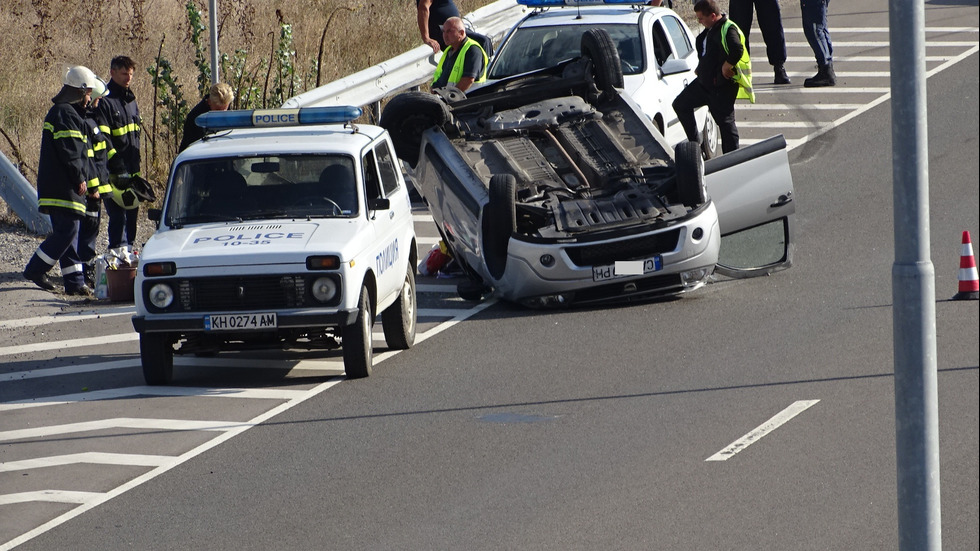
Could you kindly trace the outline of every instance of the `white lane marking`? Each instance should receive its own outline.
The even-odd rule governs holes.
[[[11,461],[0,463],[0,472],[8,472],[58,466],[81,464],[89,464],[135,466],[157,467],[177,459],[172,456],[137,454],[129,454],[98,452],[84,452],[80,453],[44,457],[24,460]]]
[[[0,356],[4,356],[25,353],[30,353],[51,350],[59,350],[69,348],[74,348],[88,346],[96,346],[135,341],[139,339],[138,333],[128,333],[126,334],[109,335],[97,337],[64,340],[13,346],[0,348]]]
[[[830,124],[829,122],[817,121],[739,121],[737,124],[738,127],[751,128],[819,128],[826,124]]]
[[[147,430],[188,431],[231,431],[243,426],[243,422],[211,421],[168,419],[130,418],[112,418],[99,420],[5,431],[0,431],[0,442],[53,436],[120,428]]]
[[[111,317],[135,313],[135,308],[131,306],[117,307],[96,310],[87,310],[66,314],[60,314],[20,319],[8,320],[4,320],[0,321],[0,329],[9,329],[40,326],[55,323],[81,321],[106,317]]]
[[[858,55],[850,56],[842,56],[834,55],[833,60],[835,64],[846,63],[890,63],[890,56],[862,56]],[[815,65],[815,58],[811,55],[809,56],[787,56],[786,63],[795,62],[808,62]],[[936,55],[924,57],[926,62],[943,62],[947,60],[949,56]]]
[[[832,110],[847,110],[858,109],[864,106],[862,102],[861,104],[737,104],[737,111],[749,110],[766,111],[789,111]]]
[[[846,27],[834,28],[835,34],[854,33],[866,34],[867,33],[889,33],[890,27]],[[932,32],[939,33],[969,32],[976,33],[980,30],[978,27],[926,27],[924,32],[928,33]],[[798,34],[802,34],[805,32],[802,28],[794,27],[788,27],[783,30],[787,34],[793,33]],[[753,34],[761,34],[757,27],[753,27]]]
[[[132,386],[107,389],[80,393],[41,397],[0,403],[0,412],[45,406],[58,405],[88,401],[98,401],[139,396],[180,397],[208,397],[285,400],[301,397],[306,391],[271,388],[258,388],[254,389],[238,388],[204,388],[169,386]]]
[[[440,242],[442,238],[438,236],[432,237],[426,237],[416,236],[416,240],[419,245],[428,245],[430,249],[431,246],[436,244]]]
[[[244,432],[250,428],[276,416],[289,409],[319,394],[340,383],[344,379],[335,379],[325,382],[307,392],[306,396],[277,406],[257,416],[246,423],[240,424],[178,457],[175,461],[156,468],[121,485],[106,493],[94,496],[77,507],[1,545],[0,550],[11,549],[72,519],[172,469]],[[385,358],[375,358],[380,362]]]
[[[127,360],[123,360],[76,365],[11,372],[0,375],[0,382],[8,382],[47,377],[51,377],[80,374],[84,373],[106,371],[116,369],[139,367],[141,364],[139,359],[131,359]],[[175,365],[177,365],[177,358],[175,358]]]
[[[107,495],[102,493],[74,491],[46,490],[0,495],[0,505],[33,502],[50,502],[76,504],[82,505],[94,502]],[[3,546],[0,549],[11,549],[26,540],[22,540],[18,539],[9,541]]]
[[[793,89],[793,94],[813,95],[816,94],[832,94],[836,95],[851,94],[879,94],[890,93],[890,87],[858,87],[834,86],[832,87],[802,88]],[[786,88],[778,85],[768,85],[767,87],[755,89],[757,97],[760,92],[765,93],[772,93],[785,92]],[[736,103],[736,110],[742,104]]]
[[[887,41],[841,41],[833,40],[833,47],[836,51],[840,48],[848,48],[852,47],[857,48],[889,48],[891,44]],[[926,41],[925,48],[948,47],[967,47],[976,44],[974,41]],[[791,48],[809,48],[808,42],[793,42],[787,41],[786,45],[788,49]]]
[[[802,412],[819,402],[819,400],[805,400],[795,402],[779,413],[755,429],[705,460],[706,461],[725,461],[749,446]]]

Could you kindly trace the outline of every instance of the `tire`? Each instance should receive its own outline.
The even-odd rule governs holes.
[[[143,373],[146,384],[152,386],[165,385],[171,383],[173,376],[173,357],[174,353],[172,337],[166,333],[140,333],[140,354]]]
[[[621,61],[616,46],[607,31],[593,27],[583,33],[581,41],[581,51],[583,56],[591,59],[597,88],[608,95],[616,94],[616,89],[624,88],[624,80]]]
[[[713,158],[718,155],[718,128],[710,113],[705,115],[705,124],[701,134],[701,149],[704,161]]]
[[[675,148],[675,178],[678,201],[690,208],[694,208],[702,204],[708,199],[704,182],[704,162],[700,145],[696,142],[686,141],[678,144]]]
[[[480,282],[472,280],[468,280],[457,284],[457,293],[460,298],[469,302],[481,302],[488,291],[487,287]]]
[[[483,249],[485,263],[492,277],[499,280],[503,275],[506,267],[508,246],[510,238],[516,230],[516,178],[509,174],[499,174],[491,177],[489,188],[489,201],[484,211],[482,228],[483,232]]]
[[[346,374],[349,379],[365,378],[371,375],[373,366],[373,314],[371,310],[370,295],[367,287],[362,287],[358,304],[358,312],[355,322],[342,328],[342,350]]]
[[[385,338],[389,348],[401,350],[409,349],[414,343],[415,338],[417,317],[416,286],[413,267],[410,265],[397,300],[382,312],[382,326]]]
[[[422,92],[411,91],[397,95],[388,102],[382,112],[379,124],[389,132],[397,156],[409,164],[414,168],[418,163],[422,132],[435,126],[443,126],[452,119],[447,104],[436,95]]]

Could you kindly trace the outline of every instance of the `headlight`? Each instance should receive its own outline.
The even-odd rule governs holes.
[[[337,290],[337,286],[334,280],[328,277],[322,277],[315,280],[313,283],[311,291],[314,298],[319,301],[324,303],[328,302],[336,296]]]
[[[161,283],[157,283],[150,288],[148,295],[148,299],[151,304],[157,308],[162,309],[166,309],[172,304],[174,297],[173,291],[169,284]]]

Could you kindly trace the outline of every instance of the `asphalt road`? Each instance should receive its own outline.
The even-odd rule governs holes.
[[[22,296],[23,308],[3,311],[0,339],[0,540],[21,549],[754,549],[897,549],[891,272],[892,266],[891,104],[887,99],[888,65],[872,58],[887,56],[887,4],[869,0],[831,6],[836,56],[840,85],[833,90],[805,91],[798,86],[813,70],[802,33],[789,34],[792,88],[760,88],[759,108],[738,111],[746,142],[783,131],[789,141],[797,202],[796,265],[770,278],[717,282],[684,298],[622,307],[539,312],[493,302],[476,311],[435,287],[447,281],[427,280],[423,289],[424,341],[409,351],[385,357],[374,377],[345,382],[331,354],[269,363],[242,357],[196,360],[204,368],[177,367],[175,389],[151,396],[143,385],[128,316],[103,307],[99,319],[53,323],[47,316],[58,305],[36,290],[4,288],[4,297]],[[948,300],[956,291],[962,230],[978,237],[978,11],[975,2],[927,3],[928,69],[945,68],[929,78],[930,241],[935,274],[943,549],[978,549],[978,418],[978,302]],[[798,8],[784,11],[785,26],[799,28]],[[84,336],[97,338],[96,346],[78,346]]]

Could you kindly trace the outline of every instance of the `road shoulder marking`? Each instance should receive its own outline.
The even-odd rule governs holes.
[[[705,461],[725,461],[757,441],[767,434],[773,431],[807,409],[819,402],[819,400],[803,400],[795,402],[785,409],[761,425],[723,449],[706,459]]]

